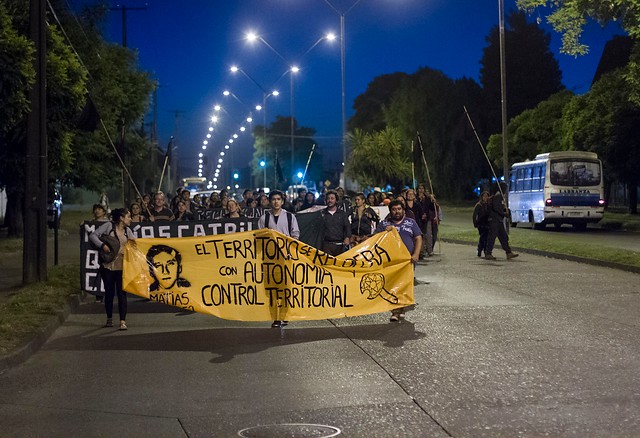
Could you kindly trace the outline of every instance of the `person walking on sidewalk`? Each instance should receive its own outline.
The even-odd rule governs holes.
[[[390,214],[388,218],[379,222],[376,228],[376,233],[387,231],[391,231],[395,226],[404,244],[411,255],[411,260],[415,270],[415,265],[419,259],[422,246],[422,232],[414,219],[406,217],[404,207],[401,201],[395,200],[389,203]],[[405,316],[405,307],[401,307],[393,310],[389,321],[393,322],[397,322]]]
[[[126,320],[127,306],[127,298],[126,293],[122,288],[122,277],[124,248],[128,240],[135,240],[135,236],[129,227],[131,223],[131,215],[128,209],[124,208],[112,209],[112,221],[106,222],[89,235],[89,240],[106,255],[100,269],[100,275],[104,284],[105,292],[105,308],[107,319],[105,327],[113,327],[113,302],[116,295],[118,299],[118,308],[120,320],[119,330],[127,330]],[[101,240],[102,236],[114,236],[118,240],[110,239],[114,244],[108,244],[108,240]],[[116,240],[120,244],[115,244]]]
[[[509,239],[503,223],[504,220],[507,215],[507,211],[504,203],[503,194],[507,187],[502,181],[499,185],[499,189],[489,201],[489,231],[485,254],[485,259],[490,260],[496,260],[492,253],[493,248],[495,244],[496,236],[499,240],[502,248],[506,253],[507,259],[517,258],[519,254],[513,253],[509,245]]]
[[[269,199],[271,206],[271,210],[265,211],[258,220],[258,228],[267,228],[272,229],[295,239],[298,239],[300,235],[299,225],[294,214],[290,212],[286,211],[282,208],[285,201],[285,195],[280,190],[274,190],[269,193]],[[289,321],[276,319],[272,324],[271,328],[280,328],[287,325]]]
[[[486,249],[489,230],[488,218],[489,214],[489,206],[488,201],[490,197],[489,192],[483,191],[477,204],[475,205],[472,218],[474,227],[479,230],[479,240],[477,248],[477,256],[481,258],[483,252],[487,255]]]

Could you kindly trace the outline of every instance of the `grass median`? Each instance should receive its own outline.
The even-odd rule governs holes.
[[[23,286],[11,292],[0,301],[0,355],[8,354],[31,339],[43,329],[50,319],[64,309],[72,295],[79,294],[79,282],[80,272],[78,264],[51,266],[48,271],[48,280],[44,282],[38,282]],[[64,212],[61,219],[59,234],[61,238],[71,233],[78,233],[79,225],[88,214],[80,212]],[[1,238],[0,243],[0,257],[22,257],[23,238]],[[53,240],[53,231],[48,229],[49,246]]]
[[[511,228],[509,242],[512,247],[536,250],[588,259],[640,268],[640,254],[634,251],[603,246],[595,243],[581,242],[577,244],[570,236],[550,231],[539,231],[533,232],[529,229]],[[473,243],[478,243],[478,234],[476,229],[472,227],[471,222],[472,208],[462,208],[458,207],[450,209],[449,214],[463,215],[469,218],[469,225],[462,225],[458,222],[453,223],[442,222],[440,229],[440,238]],[[605,216],[609,225],[604,227],[611,229],[628,229],[635,230],[640,223],[640,216],[620,213],[612,213],[606,212]]]

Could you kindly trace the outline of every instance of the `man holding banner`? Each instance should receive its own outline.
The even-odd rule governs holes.
[[[295,215],[282,209],[284,202],[284,195],[281,191],[275,190],[269,193],[269,199],[271,206],[271,211],[265,211],[258,221],[258,228],[269,228],[293,238],[298,239],[300,235],[300,230]],[[272,324],[272,328],[280,328],[287,325],[289,321],[283,320],[275,320]]]
[[[403,243],[411,255],[411,260],[415,270],[415,265],[419,259],[420,253],[422,246],[422,233],[415,220],[405,216],[404,206],[401,201],[395,200],[390,202],[389,206],[390,214],[389,218],[379,222],[375,232],[390,231],[396,228]],[[405,307],[401,307],[391,311],[392,314],[390,318],[390,322],[397,322],[405,316]]]

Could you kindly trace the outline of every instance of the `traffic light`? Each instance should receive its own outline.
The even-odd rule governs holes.
[[[239,179],[239,174],[236,170],[235,172],[234,170],[233,177],[235,180]]]

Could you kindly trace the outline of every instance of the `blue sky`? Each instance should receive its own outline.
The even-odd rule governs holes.
[[[170,135],[176,135],[183,176],[196,173],[196,160],[209,126],[214,104],[218,103],[226,109],[209,142],[208,153],[216,154],[255,104],[262,102],[262,90],[244,75],[229,73],[231,65],[237,65],[263,87],[268,89],[287,69],[289,63],[296,63],[302,70],[293,78],[294,114],[300,125],[317,129],[317,145],[326,157],[341,157],[341,90],[339,42],[323,41],[302,58],[304,53],[329,30],[339,35],[339,15],[323,0],[181,0],[152,0],[145,2],[131,0],[126,7],[147,7],[143,10],[130,10],[127,14],[127,39],[129,47],[138,50],[141,67],[151,72],[159,83],[157,116],[160,147],[167,145]],[[376,76],[400,71],[411,73],[422,67],[438,68],[451,78],[470,77],[478,80],[483,47],[490,29],[498,23],[498,1],[485,0],[361,0],[345,16],[346,68],[346,99],[347,117],[351,116],[354,98],[365,91],[368,83]],[[588,90],[605,42],[614,34],[622,33],[614,24],[603,28],[593,22],[588,26],[584,40],[590,47],[590,54],[580,58],[559,54],[560,37],[542,23],[542,27],[552,34],[552,49],[558,59],[566,87],[580,94]],[[277,115],[288,116],[291,108],[289,75],[285,75],[275,84],[281,95],[267,99],[267,124]],[[246,132],[236,140],[232,163],[224,163],[237,169],[249,162],[251,141]],[[120,44],[122,37],[121,12],[111,11],[107,29],[107,38]],[[289,62],[285,62],[263,43],[249,44],[243,37],[248,30],[255,31]],[[354,0],[329,0],[342,14],[354,4]],[[221,95],[224,89],[231,90],[240,101]],[[507,11],[515,8],[515,0],[504,0]],[[255,123],[262,124],[262,116],[254,111]]]

